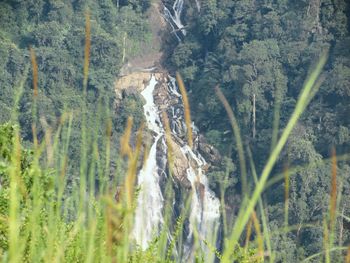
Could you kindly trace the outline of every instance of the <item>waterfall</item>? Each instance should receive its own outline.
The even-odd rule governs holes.
[[[186,33],[186,30],[185,30],[181,20],[181,16],[183,9],[184,0],[175,0],[174,4],[173,4],[172,8],[173,14],[164,4],[164,16],[166,20],[170,25],[171,26],[174,33],[178,40],[181,41],[181,39],[177,33],[179,30],[185,37]]]
[[[182,97],[178,90],[175,78],[166,75],[160,83],[154,75],[150,73],[150,81],[141,93],[146,102],[143,108],[148,128],[153,136],[152,143],[147,159],[138,175],[137,183],[140,190],[137,199],[137,206],[135,212],[135,223],[132,233],[136,242],[142,249],[146,249],[151,241],[159,235],[164,219],[164,199],[162,193],[164,184],[160,184],[167,176],[165,169],[167,158],[167,146],[165,142],[165,134],[159,109],[166,110],[170,121],[171,135],[178,149],[177,153],[179,159],[176,178],[185,191],[190,191],[190,209],[184,232],[185,236],[182,248],[174,252],[177,261],[193,262],[195,254],[199,248],[194,246],[199,245],[206,262],[214,262],[215,254],[206,246],[205,241],[214,246],[216,245],[220,216],[220,203],[218,199],[208,186],[208,179],[205,174],[208,164],[198,151],[199,139],[199,132],[193,122],[192,126],[195,147],[191,148],[185,140],[187,129],[184,119],[184,108],[182,102]],[[164,5],[164,17],[171,27],[179,42],[187,34],[181,19],[184,4],[184,0],[175,0],[171,9]],[[173,204],[174,211],[180,211],[184,206],[174,199]],[[196,0],[198,12],[200,11],[200,1]],[[172,239],[169,232],[167,238]],[[181,165],[182,171],[178,170]]]
[[[160,180],[164,173],[159,168],[157,164],[157,155],[161,160],[166,158],[166,146],[164,142],[164,130],[161,123],[161,119],[158,108],[160,105],[156,105],[154,99],[154,91],[157,92],[156,85],[157,81],[154,75],[152,75],[150,82],[141,94],[145,98],[146,102],[144,106],[144,114],[146,118],[148,128],[154,135],[154,140],[147,159],[144,165],[138,175],[138,186],[141,188],[138,196],[133,234],[137,243],[141,248],[146,249],[149,243],[159,232],[163,219],[163,205],[164,201],[161,190]],[[184,243],[184,260],[188,262],[193,261],[194,242],[193,242],[195,233],[199,235],[201,249],[206,254],[206,262],[212,262],[214,259],[214,254],[204,245],[204,240],[214,245],[216,244],[216,234],[219,224],[220,211],[219,211],[220,203],[208,186],[208,180],[204,172],[207,162],[195,149],[191,149],[184,140],[183,145],[180,149],[183,155],[188,162],[188,166],[185,175],[191,184],[192,191],[191,202],[191,208],[189,216],[189,231]],[[173,136],[178,138],[186,132],[186,126],[184,123],[184,112],[181,94],[178,92],[175,79],[169,76],[169,81],[166,83],[167,87],[167,95],[172,101],[176,101],[174,106],[167,108]],[[193,132],[195,136],[195,141],[198,140],[198,129],[193,125]],[[157,143],[161,140],[163,149],[157,151]],[[181,206],[179,203],[174,205]]]
[[[201,7],[200,4],[199,0],[195,0],[198,13],[199,12],[200,12]]]
[[[187,144],[181,148],[182,154],[189,160],[193,160],[195,164],[193,166],[193,162],[189,161],[189,166],[186,172],[187,174],[187,179],[191,182],[192,192],[190,219],[189,232],[185,246],[185,259],[188,261],[193,261],[193,237],[195,230],[199,236],[201,249],[206,253],[206,262],[213,262],[215,257],[214,253],[210,252],[206,245],[204,244],[204,240],[215,246],[217,238],[217,233],[219,225],[220,211],[220,201],[209,188],[208,183],[208,179],[203,172],[204,167],[207,164],[204,158],[197,152],[190,148]],[[178,123],[180,119],[183,122],[184,109],[182,103],[181,105],[174,113],[170,118],[172,123]],[[181,95],[178,93],[175,79],[170,77],[170,82],[168,85],[169,91],[172,96],[181,98]],[[194,142],[198,140],[198,129],[192,122],[192,129],[195,136]],[[172,131],[175,135],[179,135],[176,131]],[[182,127],[186,127],[184,123]]]
[[[157,158],[157,144],[158,142],[164,134],[159,117],[157,108],[154,103],[153,92],[157,82],[153,75],[150,82],[141,94],[145,98],[146,102],[144,106],[144,112],[147,122],[147,127],[156,134],[147,159],[138,176],[138,185],[140,190],[137,201],[137,206],[135,214],[135,219],[134,236],[138,245],[145,249],[147,248],[148,244],[154,236],[158,234],[160,225],[163,221],[162,211],[163,205],[163,198],[159,182],[160,177],[158,173]]]

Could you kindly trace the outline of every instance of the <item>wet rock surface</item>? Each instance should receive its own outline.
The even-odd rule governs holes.
[[[186,238],[183,246],[184,254],[183,258],[184,262],[191,262],[193,258],[192,252],[194,245],[194,233],[196,232],[211,242],[216,243],[216,232],[220,223],[220,201],[210,189],[206,173],[212,167],[220,164],[221,160],[220,154],[214,147],[207,143],[204,137],[200,135],[198,128],[192,123],[191,127],[193,135],[193,148],[187,140],[187,127],[184,121],[184,109],[181,96],[178,90],[174,79],[166,73],[150,73],[140,72],[125,76],[116,82],[116,105],[124,99],[133,96],[139,92],[144,100],[143,111],[146,121],[146,128],[143,132],[143,148],[137,176],[137,184],[140,189],[137,202],[133,232],[136,241],[143,249],[147,248],[149,242],[153,237],[154,232],[158,232],[163,223],[163,211],[166,198],[171,198],[172,202],[173,223],[183,212],[185,202],[190,202],[190,209],[186,217],[183,233]],[[175,183],[170,185],[174,190],[173,195],[169,196],[167,191],[169,179]],[[168,116],[170,132],[165,126],[164,112]],[[205,244],[201,243],[202,249],[207,250]]]
[[[193,167],[199,166],[190,154],[184,155],[183,148],[187,143],[186,132],[187,128],[184,122],[182,101],[181,96],[176,89],[175,84],[175,80],[164,73],[134,72],[129,75],[121,77],[116,81],[115,88],[117,102],[127,96],[134,96],[142,92],[149,82],[153,73],[158,82],[154,90],[154,102],[157,106],[160,113],[160,119],[164,128],[163,111],[167,114],[170,123],[171,133],[171,144],[173,160],[172,175],[176,182],[180,184],[184,189],[191,190],[191,183],[187,177],[187,170],[190,164]],[[219,166],[222,159],[218,150],[207,142],[204,136],[198,133],[197,129],[194,127],[193,132],[194,138],[193,146],[193,151],[200,153],[207,162],[201,167],[204,173],[213,166]],[[144,133],[145,146],[149,144],[154,133],[150,131]],[[157,157],[159,165],[166,171],[168,167],[164,165],[164,161],[161,157]],[[159,142],[157,147],[160,149],[164,146]]]

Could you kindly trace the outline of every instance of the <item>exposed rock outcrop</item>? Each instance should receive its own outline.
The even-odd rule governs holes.
[[[198,142],[198,150],[203,156],[207,161],[216,166],[218,166],[221,164],[222,158],[218,150],[214,147],[208,143],[203,135],[199,135]]]
[[[172,166],[173,177],[184,189],[191,189],[191,183],[187,177],[187,169],[190,167],[198,167],[198,159],[183,148],[187,145],[186,130],[187,128],[184,122],[183,115],[183,109],[181,96],[176,89],[175,84],[175,80],[165,73],[135,72],[117,79],[115,86],[115,90],[118,103],[123,97],[135,95],[135,93],[141,93],[147,85],[153,73],[158,83],[154,91],[154,101],[160,112],[166,112],[169,119],[171,131],[172,132],[170,146],[172,150],[173,168]],[[203,135],[200,135],[195,127],[193,127],[194,141],[194,151],[199,153],[203,156],[204,160],[200,160],[201,164],[201,169],[205,172],[212,166],[218,166],[221,162],[221,157],[218,151],[212,145],[208,144]],[[150,137],[150,134],[145,133],[145,138]],[[161,113],[161,122],[164,124],[163,118]],[[157,162],[162,162],[160,157]],[[165,166],[160,164],[160,167]],[[163,147],[162,145],[157,147]]]
[[[172,167],[173,176],[177,182],[178,181],[185,189],[191,189],[191,182],[187,179],[186,170],[187,170],[189,166],[189,162],[184,155],[181,150],[181,146],[173,140],[171,140],[170,146],[172,150],[172,158],[173,162]]]
[[[149,81],[151,77],[151,73],[149,72],[134,72],[127,75],[121,77],[116,80],[115,85],[116,100],[121,100],[123,97],[123,91],[130,92],[130,90],[136,91],[140,93],[142,92],[146,85]],[[161,77],[163,73],[154,73],[157,79]]]

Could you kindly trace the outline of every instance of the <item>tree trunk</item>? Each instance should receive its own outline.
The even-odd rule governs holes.
[[[123,51],[122,62],[124,63],[125,62],[126,52],[126,43],[127,33],[125,32],[123,40]]]
[[[254,140],[256,136],[256,96],[254,92],[253,97],[253,119],[252,122],[253,120],[252,134]]]
[[[339,232],[339,246],[342,246],[343,244],[343,236],[344,226],[343,222],[344,218],[343,215],[344,217],[344,212],[345,208],[343,205],[342,212],[340,221]]]

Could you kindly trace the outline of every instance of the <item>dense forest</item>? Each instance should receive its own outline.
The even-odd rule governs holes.
[[[185,18],[187,33],[182,42],[177,44],[168,59],[168,66],[181,73],[189,90],[194,121],[211,142],[232,159],[235,164],[239,167],[236,145],[231,132],[230,123],[224,108],[215,94],[214,87],[219,85],[236,114],[244,143],[245,150],[251,149],[258,174],[262,168],[270,152],[291,114],[308,73],[323,52],[329,49],[329,58],[323,74],[323,81],[318,92],[290,137],[286,148],[280,156],[275,172],[281,171],[284,165],[293,166],[311,164],[330,157],[331,150],[334,146],[338,154],[348,153],[350,149],[350,31],[350,4],[346,1],[311,0],[307,1],[251,1],[201,0],[200,16],[194,2],[187,2]],[[290,181],[290,203],[289,224],[294,225],[305,223],[322,224],[323,212],[328,209],[328,196],[330,184],[330,165],[321,167],[312,166],[295,174]],[[290,233],[282,239],[273,240],[275,248],[280,251],[279,258],[292,262],[320,250],[323,232],[322,227],[318,229],[304,229]],[[268,210],[267,214],[272,231],[283,225],[283,209],[284,183],[273,185],[263,198]],[[350,196],[350,161],[338,162],[339,182],[342,186],[342,196]],[[230,186],[226,193],[226,202],[238,203],[234,196],[241,188],[238,169],[231,175]],[[337,233],[337,243],[342,244],[350,239],[349,228],[343,227],[343,223],[339,222]],[[343,214],[350,214],[349,202],[345,197],[339,205]],[[222,173],[212,173],[212,184],[219,189]],[[253,183],[252,171],[248,171],[248,180]]]
[[[2,88],[0,100],[0,123],[10,121],[18,86],[24,81],[24,88],[19,105],[19,120],[23,139],[30,143],[33,137],[32,130],[32,123],[37,122],[39,139],[43,137],[45,126],[55,128],[59,123],[59,118],[63,113],[68,111],[77,113],[73,123],[72,143],[70,146],[71,172],[76,173],[80,158],[80,148],[81,106],[83,99],[83,68],[85,33],[85,12],[89,8],[91,23],[91,55],[90,68],[87,91],[87,108],[90,113],[91,123],[96,120],[96,110],[99,106],[104,113],[105,119],[100,121],[105,123],[109,117],[113,118],[115,126],[122,130],[126,122],[126,116],[117,118],[113,113],[114,93],[114,82],[123,64],[129,58],[140,52],[142,44],[148,41],[150,32],[144,13],[150,5],[149,1],[119,1],[115,3],[111,1],[47,1],[43,0],[27,1],[0,1],[0,21],[1,29],[0,34],[1,69],[0,84]],[[30,48],[34,51],[38,68],[38,87],[39,93],[36,113],[33,108],[32,73],[28,67],[31,63]],[[114,133],[116,142],[118,145],[118,134]],[[125,108],[125,116],[129,112]]]
[[[259,176],[291,116],[306,80],[322,55],[328,53],[328,59],[317,84],[319,88],[291,134],[272,171],[268,187],[261,197],[263,210],[256,209],[258,218],[267,218],[263,231],[284,234],[273,235],[270,241],[274,256],[268,255],[270,262],[299,262],[325,249],[325,228],[332,192],[331,178],[334,167],[330,159],[336,155],[337,214],[331,239],[337,248],[348,246],[350,241],[350,80],[350,3],[345,0],[198,0],[185,2],[181,17],[187,34],[170,29],[162,37],[162,70],[172,73],[179,72],[184,81],[190,101],[191,116],[199,130],[224,158],[220,165],[209,171],[208,176],[210,186],[218,197],[222,196],[231,221],[235,221],[245,196],[252,193]],[[87,147],[84,163],[92,170],[93,185],[109,182],[111,173],[115,173],[123,180],[130,174],[119,142],[131,115],[134,119],[132,143],[137,149],[137,131],[144,119],[142,108],[144,102],[135,93],[126,98],[115,108],[115,82],[123,66],[132,58],[142,54],[145,44],[152,40],[148,11],[152,4],[162,1],[140,0],[107,0],[95,1],[73,0],[5,0],[0,2],[0,254],[7,250],[10,242],[5,238],[8,228],[3,219],[10,215],[11,163],[15,161],[10,152],[16,150],[16,126],[24,147],[19,163],[24,188],[38,187],[44,189],[39,195],[29,192],[19,202],[20,207],[28,197],[30,205],[23,215],[25,224],[30,224],[30,207],[38,200],[51,202],[53,211],[59,211],[59,199],[52,201],[51,173],[59,177],[64,154],[68,155],[67,180],[67,191],[59,197],[70,201],[69,195],[81,186],[82,151]],[[69,148],[57,151],[57,165],[50,164],[38,174],[42,181],[36,187],[33,174],[38,172],[39,163],[50,163],[50,156],[36,157],[37,140],[45,142],[48,132],[61,131],[61,125],[70,115],[74,116],[69,127],[62,128],[62,132],[70,133]],[[246,167],[240,165],[238,144],[225,109],[215,91],[215,86],[221,90],[235,114],[241,133]],[[78,262],[88,244],[81,242],[90,234],[81,234],[64,257],[66,262]],[[150,262],[165,262],[155,255],[171,254],[171,243],[164,253],[154,246],[145,254],[131,254],[127,262],[141,262],[143,256]],[[86,19],[91,23],[90,65],[86,90],[84,95],[84,49],[86,45]],[[76,233],[75,225],[62,220],[57,225],[63,232]],[[120,236],[109,239],[117,247],[124,244],[117,257],[125,259],[125,245]],[[332,251],[332,262],[343,262],[344,249]],[[38,66],[38,95],[33,97],[34,65]],[[95,203],[97,222],[107,220],[108,227],[113,224],[99,214],[104,210]],[[39,243],[37,254],[28,254],[25,262],[32,262],[46,241],[34,241]],[[38,214],[43,223],[51,215],[48,207]],[[101,251],[100,258],[96,257],[94,262],[112,262],[115,258],[104,257]],[[117,220],[129,220],[124,210],[118,210]],[[248,229],[239,240],[242,246],[249,241]],[[105,150],[109,145],[103,137],[106,133],[111,135],[111,152]],[[90,225],[87,221],[87,228],[95,227],[94,231],[104,233],[98,223]],[[86,126],[90,132],[82,139],[82,128]],[[95,178],[95,170],[104,174],[107,178]],[[222,240],[217,247],[219,255],[225,247]],[[32,235],[31,228],[25,238],[31,245]],[[242,182],[242,169],[246,170],[247,182]],[[248,258],[242,257],[241,262],[261,262]],[[164,0],[163,5],[170,7],[175,1]],[[57,133],[57,140],[65,141],[63,134]],[[101,166],[93,166],[96,157],[100,160]],[[72,201],[71,212],[80,206]],[[67,211],[69,220],[73,220],[73,213]],[[252,254],[259,245],[252,245]],[[66,235],[72,240],[76,237],[72,234]],[[23,246],[23,252],[33,248]],[[287,225],[291,230],[280,231]],[[88,140],[88,146],[80,144]]]

